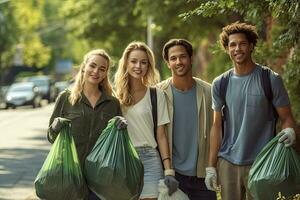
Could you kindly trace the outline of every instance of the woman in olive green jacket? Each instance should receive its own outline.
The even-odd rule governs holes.
[[[110,58],[106,52],[100,49],[90,51],[86,54],[76,77],[74,85],[71,90],[64,90],[58,97],[49,123],[48,136],[49,142],[53,143],[62,127],[62,123],[58,117],[62,117],[71,120],[71,132],[73,136],[82,170],[85,159],[92,149],[101,132],[105,129],[109,120],[115,116],[122,115],[121,112],[119,101],[112,96],[112,90],[108,80],[108,73],[110,61]],[[126,125],[126,121],[122,118],[118,116],[118,120],[119,128],[124,128]],[[98,199],[90,190],[89,195],[87,192],[88,199]]]

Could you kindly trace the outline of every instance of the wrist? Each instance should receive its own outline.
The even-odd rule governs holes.
[[[172,169],[165,169],[164,172],[164,176],[175,176],[175,171]]]
[[[206,167],[206,173],[216,173],[216,168],[214,167]]]
[[[294,129],[290,127],[287,128],[282,129],[282,131],[286,133],[293,134],[294,136],[295,132]]]

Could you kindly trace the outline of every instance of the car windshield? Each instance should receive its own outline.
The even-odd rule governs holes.
[[[34,83],[35,85],[42,86],[46,86],[48,83],[48,81],[44,79],[29,79],[29,81]]]
[[[8,90],[11,92],[19,92],[28,91],[32,91],[32,87],[30,86],[13,86]]]

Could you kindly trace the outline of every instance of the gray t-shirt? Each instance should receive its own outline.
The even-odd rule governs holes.
[[[196,176],[196,171],[198,152],[198,111],[197,107],[196,86],[194,85],[191,90],[185,91],[178,91],[173,85],[172,88],[174,105],[173,122],[173,149],[172,153],[173,163],[175,170],[181,174],[188,176]]]
[[[227,108],[226,121],[224,128],[224,133],[220,150],[218,155],[223,158],[234,164],[241,165],[249,165],[253,163],[257,155],[266,144],[274,135],[275,122],[274,118],[270,118],[272,110],[270,105],[264,93],[261,78],[262,68],[258,65],[256,65],[255,69],[247,75],[240,76],[233,73],[229,80],[225,99],[226,99]],[[275,107],[280,107],[290,105],[287,92],[280,77],[277,73],[272,72],[270,76],[273,98],[272,102]],[[220,96],[220,91],[221,75],[213,81],[212,88],[212,98],[213,102],[212,107],[214,111],[220,111],[224,103]]]

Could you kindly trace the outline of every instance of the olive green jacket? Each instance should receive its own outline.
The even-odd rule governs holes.
[[[47,137],[50,143],[54,142],[57,136],[57,133],[53,132],[51,128],[51,124],[56,117],[61,117],[66,118],[71,120],[71,133],[73,136],[77,151],[82,171],[84,164],[86,158],[92,149],[101,133],[106,127],[109,120],[115,116],[122,115],[119,102],[116,98],[106,95],[103,91],[101,97],[96,104],[95,108],[92,107],[88,100],[82,92],[82,96],[81,100],[77,102],[74,106],[71,105],[68,99],[70,92],[69,90],[64,90],[58,97],[55,105],[54,110],[50,119]],[[82,192],[85,193],[85,200],[88,198],[88,190],[85,184],[83,189],[82,187]]]
[[[197,165],[197,177],[205,178],[205,168],[208,164],[209,142],[209,136],[212,123],[213,112],[212,107],[211,88],[210,84],[204,81],[194,77],[196,85],[197,101],[197,106],[199,115],[199,141]],[[172,134],[173,136],[172,128],[173,130],[173,97],[171,85],[172,81],[172,78],[170,78],[164,81],[163,81],[156,86],[161,89],[162,89],[165,95],[170,119],[170,123],[167,126],[168,139],[170,151],[170,155],[172,155],[173,139]]]
[[[116,98],[106,95],[103,91],[101,97],[96,104],[95,108],[92,107],[88,100],[82,92],[82,99],[73,106],[71,105],[68,99],[70,92],[69,90],[64,90],[58,97],[55,105],[54,110],[50,119],[48,133],[48,139],[50,143],[53,143],[57,136],[57,134],[52,131],[51,126],[53,120],[57,117],[61,117],[66,118],[71,120],[71,133],[73,136],[81,166],[83,166],[85,159],[89,153],[92,149],[102,131],[104,130],[107,125],[109,120],[115,116],[122,115],[119,102]]]

